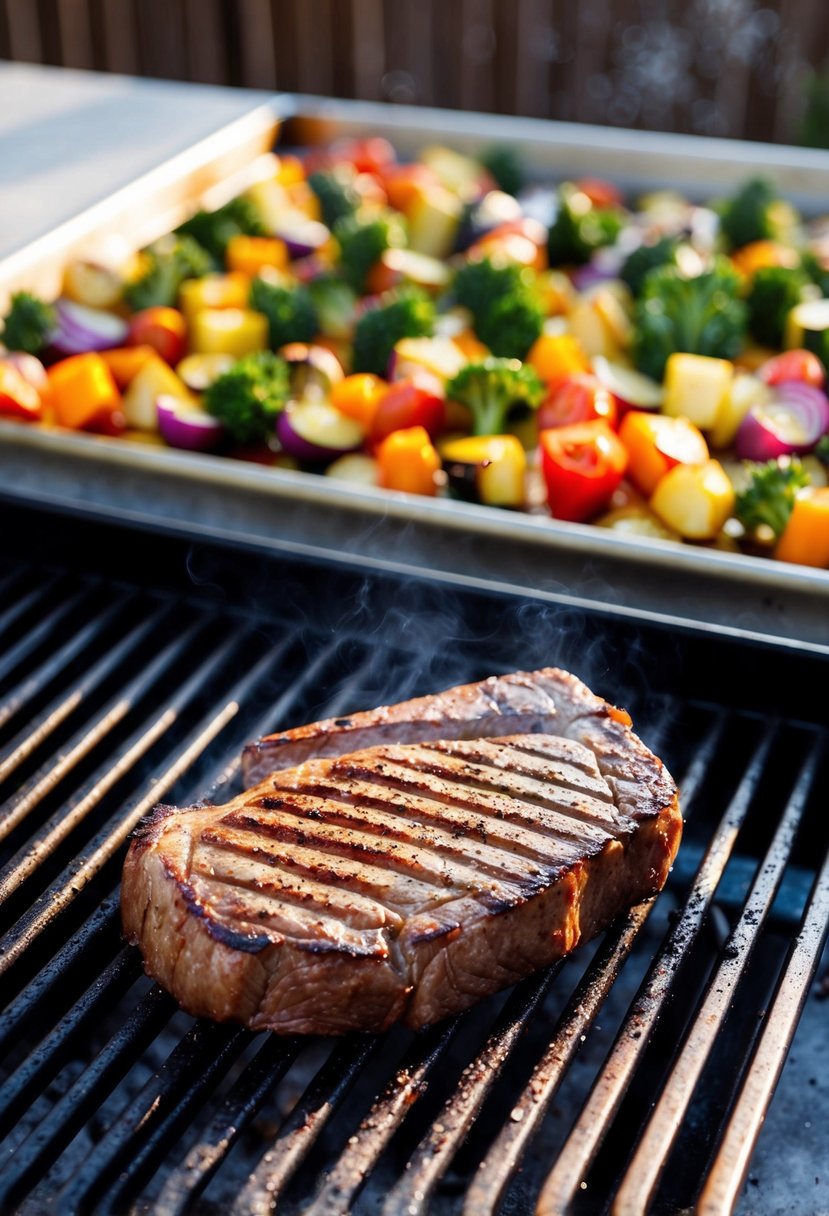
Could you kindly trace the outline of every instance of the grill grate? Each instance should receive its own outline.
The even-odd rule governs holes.
[[[829,911],[828,838],[817,795],[829,772],[820,705],[821,659],[618,622],[613,616],[507,600],[283,561],[270,564],[179,544],[77,523],[49,547],[46,521],[23,514],[20,546],[44,552],[45,567],[0,555],[0,961],[5,1008],[0,1015],[0,1212],[247,1212],[380,1213],[590,1212],[726,1212],[737,1206],[749,1159],[819,960]],[[284,1040],[189,1018],[142,973],[138,955],[119,941],[117,883],[129,833],[157,801],[222,800],[237,780],[240,744],[261,732],[509,669],[557,661],[570,665],[610,698],[630,705],[641,732],[680,778],[688,830],[666,894],[629,912],[594,945],[451,1022],[415,1036],[399,1028],[382,1037],[330,1041]],[[135,567],[155,570],[156,591],[141,591],[128,576]],[[782,678],[800,679],[800,696],[785,693]]]

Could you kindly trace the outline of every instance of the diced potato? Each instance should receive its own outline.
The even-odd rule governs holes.
[[[364,486],[377,486],[379,482],[377,461],[370,456],[360,453],[348,453],[334,461],[325,471],[326,476]]]
[[[274,232],[286,212],[294,209],[291,199],[283,183],[275,177],[257,182],[250,186],[246,192],[246,197],[256,208],[262,217],[265,227]]]
[[[734,365],[727,360],[691,354],[674,353],[669,358],[666,366],[664,412],[673,417],[685,416],[702,430],[709,430],[716,424],[723,406],[723,401],[730,388],[734,372]]]
[[[155,432],[158,426],[156,404],[159,396],[166,395],[195,404],[195,398],[180,378],[164,361],[157,357],[148,361],[132,379],[122,399],[123,411],[129,427],[139,431]]]
[[[479,193],[482,176],[482,168],[479,162],[452,149],[439,145],[433,145],[422,150],[419,159],[433,171],[444,188],[463,199],[475,199]]]
[[[632,503],[612,510],[597,520],[597,525],[626,535],[679,542],[681,539],[675,531],[667,527],[653,511],[645,504]]]
[[[650,500],[650,507],[667,526],[688,540],[711,540],[718,534],[733,511],[735,499],[733,487],[721,464],[714,459],[698,465],[677,465],[661,479]]]
[[[770,387],[758,377],[744,373],[739,373],[734,376],[721,400],[716,419],[711,427],[709,436],[712,447],[720,449],[730,446],[744,417],[755,404],[763,404],[771,401],[773,395]]]
[[[605,289],[580,297],[574,304],[567,318],[569,330],[589,357],[603,356],[612,362],[623,361],[625,350],[629,344],[631,333],[630,323],[623,304],[615,292]]]
[[[452,252],[463,211],[462,202],[456,195],[441,187],[433,187],[422,192],[412,205],[409,214],[409,227],[408,236],[410,249],[433,258],[445,258]]]
[[[264,314],[248,309],[204,309],[197,313],[191,331],[191,344],[194,352],[207,354],[218,353],[240,357],[246,354],[265,349],[268,341],[268,321]]]

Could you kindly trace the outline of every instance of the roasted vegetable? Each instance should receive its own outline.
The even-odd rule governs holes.
[[[124,296],[131,309],[138,311],[155,306],[176,306],[180,286],[185,280],[202,278],[214,268],[210,254],[191,237],[170,235],[161,239],[142,252],[147,265],[141,276],[125,287]]]
[[[250,291],[250,307],[267,318],[270,346],[277,348],[292,342],[307,342],[318,332],[319,324],[311,295],[305,286],[287,287],[258,276],[252,283]]]
[[[436,475],[440,469],[440,459],[427,431],[421,425],[395,431],[387,436],[379,445],[377,452],[379,484],[386,488],[434,497],[437,491]]]
[[[322,275],[310,281],[307,285],[307,290],[317,316],[320,332],[330,338],[346,340],[350,337],[354,329],[357,298],[353,290],[342,280],[332,275]]]
[[[774,266],[761,268],[755,272],[747,299],[749,332],[762,345],[776,347],[782,346],[787,319],[791,310],[803,300],[809,286],[809,279],[806,273],[800,268]]]
[[[455,278],[453,289],[457,302],[472,312],[475,331],[479,338],[494,354],[507,358],[524,358],[541,333],[543,324],[543,310],[532,288],[532,275],[526,269],[511,263],[501,264],[487,258],[466,263],[460,268]]]
[[[103,414],[119,410],[121,405],[121,397],[110,371],[98,353],[85,353],[66,358],[49,369],[50,398],[59,425],[74,429],[82,429],[87,427]],[[167,366],[158,361],[161,367]]]
[[[356,213],[343,217],[334,226],[334,234],[340,247],[340,268],[344,278],[354,290],[359,292],[364,290],[368,273],[386,249],[393,247],[403,247],[406,243],[406,231],[404,221],[398,213],[391,211],[368,219]]]
[[[685,418],[669,418],[659,414],[641,411],[632,411],[624,417],[619,430],[619,437],[628,452],[628,476],[645,495],[650,495],[667,472],[678,464],[701,463],[708,459],[708,448],[702,433]]]
[[[595,251],[614,242],[619,234],[623,221],[621,210],[613,207],[607,208],[594,207],[587,194],[571,183],[566,183],[559,188],[559,208],[548,235],[548,252],[551,265],[570,264],[582,264],[588,261]]]
[[[710,459],[702,464],[678,464],[660,480],[650,501],[651,508],[665,524],[688,540],[713,540],[721,530],[733,510],[735,498],[733,486],[719,461]]]
[[[821,568],[829,568],[829,488],[810,487],[797,495],[788,521],[775,550],[775,557],[780,560]]]
[[[826,435],[820,440],[815,449],[814,454],[825,467],[829,468],[829,435]]]
[[[191,329],[191,348],[195,354],[226,354],[238,358],[253,352],[264,350],[268,344],[268,320],[261,312],[250,309],[204,309],[197,314]]]
[[[676,256],[679,243],[675,236],[666,236],[651,243],[643,243],[628,256],[622,266],[619,276],[635,297],[641,294],[646,276],[651,270],[662,267],[676,265]]]
[[[199,210],[175,230],[178,235],[191,237],[209,253],[218,267],[222,266],[228,242],[235,236],[241,234],[251,236],[269,236],[268,232],[256,207],[247,198],[239,197],[212,211]]]
[[[361,196],[354,186],[354,173],[351,166],[339,165],[328,171],[320,170],[309,175],[308,183],[319,201],[323,221],[331,230],[338,220],[355,214],[361,203]]]
[[[607,507],[613,494],[619,486],[627,464],[627,453],[618,436],[604,422],[596,420],[542,431],[539,437],[542,471],[546,485],[548,501],[554,518],[583,523]]]
[[[526,183],[526,172],[521,159],[514,147],[506,144],[495,144],[484,150],[480,157],[480,161],[490,174],[499,189],[511,195],[517,195]]]
[[[711,429],[718,421],[722,404],[728,393],[734,374],[734,367],[731,361],[698,354],[674,353],[668,359],[665,372],[665,391],[663,407],[664,413],[674,418],[685,417],[703,430]]]
[[[472,436],[453,440],[442,446],[440,450],[450,489],[458,498],[493,506],[519,508],[524,505],[525,494],[526,454],[516,435],[502,435]]]
[[[506,430],[509,414],[518,409],[536,409],[544,396],[544,387],[537,374],[530,366],[521,364],[517,359],[491,357],[466,366],[446,385],[447,397],[467,407],[472,415],[472,430],[474,435],[500,435]]]
[[[809,477],[798,457],[783,457],[761,464],[748,465],[749,485],[737,495],[734,513],[749,533],[754,533],[760,528],[768,528],[777,538],[782,534],[790,517],[798,491],[809,485]]]
[[[761,178],[755,178],[743,184],[734,195],[720,203],[717,209],[720,217],[720,229],[729,249],[738,249],[752,242],[760,240],[785,240],[796,221],[796,216],[789,204],[779,197],[771,183]]]
[[[25,352],[36,355],[48,345],[52,333],[56,326],[57,318],[55,308],[32,293],[21,291],[12,295],[10,310],[5,318],[1,337],[4,344],[8,350]]]
[[[785,327],[785,345],[790,348],[809,350],[820,359],[824,366],[829,365],[829,299],[806,301],[798,304],[788,314]]]
[[[686,278],[674,267],[658,268],[647,273],[642,294],[635,307],[635,325],[632,354],[637,368],[654,379],[662,380],[669,355],[675,352],[686,352],[732,360],[742,348],[747,321],[747,306],[738,296],[739,275],[721,258],[713,268],[693,278]]]
[[[286,405],[290,390],[289,370],[285,361],[271,352],[262,351],[244,356],[229,370],[215,380],[204,393],[204,407],[223,422],[228,433],[237,444],[249,444],[268,440],[273,435],[276,418]]]
[[[368,309],[358,320],[354,336],[353,355],[353,372],[371,372],[380,376],[386,375],[390,357],[396,343],[406,337],[430,336],[433,332],[435,317],[434,306],[430,298],[418,288],[404,287],[385,294],[377,307]]]

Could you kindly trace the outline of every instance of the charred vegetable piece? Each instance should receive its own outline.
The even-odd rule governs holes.
[[[250,307],[267,318],[270,344],[274,349],[295,342],[307,343],[318,331],[318,320],[311,295],[304,286],[286,287],[260,277],[253,280],[250,292]]]
[[[55,328],[57,319],[55,309],[32,293],[21,291],[12,295],[10,310],[6,316],[0,337],[8,350],[15,351],[23,351],[35,355],[39,354],[48,344]]]
[[[355,330],[353,352],[353,372],[370,372],[380,376],[386,375],[390,358],[397,342],[406,337],[428,337],[433,333],[435,318],[434,305],[425,293],[416,288],[404,287],[383,295],[377,307],[369,308],[359,319]]]
[[[809,478],[798,457],[783,457],[769,462],[749,466],[749,485],[736,497],[735,514],[748,533],[756,533],[758,529],[768,528],[775,537],[780,537],[789,521],[798,492],[809,485]]]
[[[447,396],[468,408],[472,416],[472,429],[474,435],[502,435],[506,429],[508,417],[518,409],[533,410],[539,406],[544,395],[544,387],[537,374],[529,365],[523,365],[516,359],[490,357],[479,362],[467,364],[446,386]]]
[[[524,504],[525,494],[526,455],[520,441],[512,434],[467,437],[451,441],[442,446],[440,450],[450,490],[459,498],[492,506],[519,508]]]
[[[260,351],[246,356],[238,361],[230,370],[219,376],[205,392],[204,401],[205,408],[222,422],[231,438],[241,446],[269,439],[273,434],[276,419],[287,403],[290,391],[290,379],[287,363],[282,359],[269,351]]]
[[[578,522],[587,521],[607,506],[614,492],[618,488],[627,465],[627,453],[619,438],[604,422],[594,421],[543,431],[539,437],[542,467],[550,507],[554,518]]]

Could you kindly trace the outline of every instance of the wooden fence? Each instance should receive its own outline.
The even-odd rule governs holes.
[[[829,57],[829,0],[0,0],[0,57],[194,81],[385,100],[758,139],[796,141],[804,109],[804,83],[810,68],[821,69]]]

